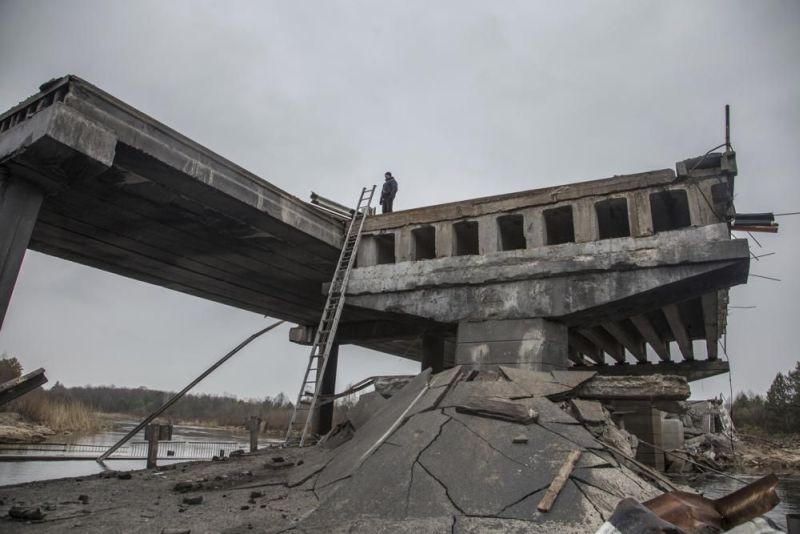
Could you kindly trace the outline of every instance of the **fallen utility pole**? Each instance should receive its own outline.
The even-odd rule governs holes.
[[[147,417],[138,425],[105,452],[95,460],[101,463],[128,441],[137,433],[170,407],[201,381],[229,359],[252,341],[269,331],[286,322],[281,320],[251,335],[205,371],[182,390],[178,393],[174,395],[160,407]]]

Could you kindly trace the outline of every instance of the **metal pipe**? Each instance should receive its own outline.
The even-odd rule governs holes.
[[[160,407],[147,417],[138,425],[105,452],[95,460],[102,463],[106,459],[143,428],[170,407],[201,381],[243,348],[258,337],[284,323],[285,321],[281,320],[251,335],[210,367],[178,393],[174,395]]]

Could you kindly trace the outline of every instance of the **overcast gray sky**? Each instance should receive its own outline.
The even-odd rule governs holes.
[[[723,105],[732,104],[733,140],[739,163],[736,204],[739,212],[800,211],[800,2],[533,2],[529,1],[267,2],[0,0],[0,109],[6,109],[35,92],[42,81],[69,73],[76,74],[289,192],[307,200],[310,190],[352,205],[362,185],[381,182],[383,171],[391,170],[400,183],[397,209],[669,167],[679,160],[698,155],[723,141]],[[28,251],[0,339],[0,349],[16,355],[28,369],[44,366],[52,383],[137,385],[175,390],[265,322],[263,317]],[[781,278],[782,283],[756,278],[732,291],[732,305],[758,307],[731,310],[728,343],[735,390],[765,391],[776,373],[799,359],[794,335],[800,313],[800,282],[797,271],[800,217],[785,217],[778,236],[759,234],[755,253],[777,252],[751,265],[751,272]],[[282,327],[253,344],[198,387],[199,391],[258,398],[283,391],[296,396],[308,351],[287,341],[289,327]],[[339,387],[375,373],[416,373],[419,364],[353,347],[342,347]],[[729,392],[726,375],[693,384],[694,397]]]

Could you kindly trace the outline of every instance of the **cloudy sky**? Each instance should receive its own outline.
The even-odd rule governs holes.
[[[738,154],[737,209],[742,212],[800,212],[800,2],[575,2],[487,1],[321,2],[0,0],[0,109],[6,109],[33,93],[41,82],[72,72],[302,199],[312,190],[351,205],[362,185],[379,182],[387,168],[400,180],[397,209],[663,168],[723,142],[723,106],[732,104],[733,142]],[[70,385],[111,384],[176,390],[265,321],[262,317],[28,251],[0,338],[0,350],[16,355],[28,369],[44,366],[50,379]],[[751,242],[755,254],[777,253],[751,265],[752,273],[780,278],[781,283],[758,278],[732,291],[732,305],[758,308],[731,310],[728,341],[734,390],[765,391],[776,373],[799,360],[794,335],[800,313],[800,281],[797,273],[800,217],[783,217],[779,236],[757,235],[763,249]],[[260,339],[198,387],[198,391],[260,397],[283,391],[295,396],[308,351],[289,343],[286,325]],[[342,347],[339,387],[375,373],[416,373],[418,364],[352,347]],[[729,392],[727,376],[694,383],[693,396],[704,397]]]

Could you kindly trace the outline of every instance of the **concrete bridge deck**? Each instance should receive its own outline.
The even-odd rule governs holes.
[[[424,366],[517,364],[539,367],[589,366],[610,373],[678,372],[693,379],[726,371],[727,364],[718,360],[717,342],[725,328],[728,287],[745,282],[749,264],[746,242],[730,239],[727,225],[732,206],[735,155],[731,152],[677,163],[677,172],[669,169],[408,210],[369,218],[348,289],[348,302],[337,339],[422,361]],[[332,275],[345,232],[343,222],[252,174],[77,77],[69,76],[46,83],[37,94],[0,116],[0,327],[26,247],[87,265],[229,305],[298,323],[291,339],[308,343],[324,303],[323,288]],[[696,358],[694,342],[704,340],[706,359]]]
[[[320,287],[331,278],[344,236],[344,223],[205,148],[78,77],[68,76],[44,84],[38,93],[0,116],[0,183],[3,201],[0,225],[16,230],[0,239],[0,326],[8,303],[25,246],[44,253],[225,304],[302,324],[317,323],[324,301]],[[347,306],[344,322],[380,319],[403,323],[408,318]],[[391,352],[405,352],[407,343],[400,349],[380,340],[370,346]]]

